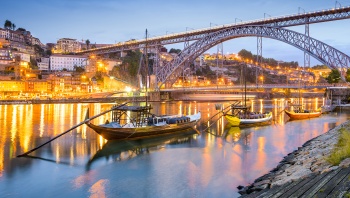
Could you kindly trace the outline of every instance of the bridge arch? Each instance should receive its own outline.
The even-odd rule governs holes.
[[[336,69],[341,68],[342,72],[344,67],[347,69],[350,62],[350,57],[344,53],[320,41],[297,32],[283,28],[263,26],[258,26],[251,25],[245,26],[233,27],[217,31],[217,32],[210,33],[201,39],[193,43],[184,49],[175,59],[159,69],[156,74],[159,89],[168,80],[171,84],[175,83],[176,79],[180,76],[182,67],[185,61],[192,59],[192,60],[216,45],[225,41],[242,37],[254,37],[259,36],[273,39],[281,41],[291,45],[307,53],[332,69]]]

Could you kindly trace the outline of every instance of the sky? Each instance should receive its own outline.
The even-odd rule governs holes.
[[[174,0],[170,1],[164,0],[1,0],[0,27],[3,27],[5,20],[9,20],[15,24],[17,28],[22,27],[31,32],[33,36],[39,38],[42,43],[56,43],[59,38],[72,38],[80,40],[89,39],[91,43],[100,43],[111,44],[132,39],[144,39],[146,27],[151,37],[181,32],[188,30],[205,28],[216,25],[230,24],[241,20],[246,21],[271,17],[283,16],[305,11],[309,12],[332,8],[336,6],[350,6],[350,0],[335,1],[331,0],[214,0]],[[310,36],[332,46],[350,56],[350,19],[310,25]],[[262,57],[285,61],[298,61],[300,65],[304,65],[304,53],[298,49],[282,42],[271,39],[264,38],[262,44]],[[247,37],[230,40],[224,43],[224,53],[238,53],[242,48],[256,54],[257,48],[256,37]],[[305,26],[297,26],[289,29],[304,33]],[[164,47],[182,49],[184,44],[175,44]],[[311,66],[321,63],[311,57]],[[215,54],[216,46],[208,51]]]

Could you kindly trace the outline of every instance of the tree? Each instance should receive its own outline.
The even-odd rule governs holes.
[[[16,27],[16,26],[13,22],[12,24],[12,30],[14,31]]]
[[[253,60],[253,54],[251,52],[244,49],[242,49],[242,50],[238,52],[238,54],[242,59],[246,59]]]
[[[329,68],[325,65],[316,65],[311,68],[313,69],[325,69]]]
[[[36,59],[31,56],[30,59],[30,63],[29,64],[30,68],[35,69],[37,69],[38,68]]]
[[[138,72],[139,63],[141,55],[141,53],[138,49],[137,51],[128,51],[127,55],[124,59],[123,61],[123,65],[126,65],[128,69],[129,75],[135,78]]]
[[[85,42],[87,47],[86,46],[87,51],[89,48],[90,42],[88,38]]]
[[[330,73],[326,79],[328,83],[338,83],[340,79],[341,76],[339,70],[335,69],[332,69],[331,73]]]
[[[346,82],[350,82],[350,69],[348,69],[346,73]]]
[[[25,32],[27,30],[25,29],[20,27],[20,28],[17,29],[17,31]]]
[[[6,20],[4,24],[4,29],[11,29],[12,27],[12,22],[8,20]]]
[[[174,53],[178,54],[182,52],[180,51],[182,50],[178,49],[171,48],[169,51],[169,53]]]
[[[74,69],[75,71],[79,73],[81,73],[85,72],[85,69],[83,67],[77,66],[75,64]]]

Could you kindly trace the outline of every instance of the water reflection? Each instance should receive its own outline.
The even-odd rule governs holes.
[[[206,102],[183,102],[151,103],[153,107],[152,112],[159,115],[172,114],[192,114],[201,111],[203,118],[196,128],[203,133],[180,137],[170,137],[153,140],[131,141],[114,143],[108,142],[84,125],[70,132],[47,145],[32,153],[32,158],[15,158],[16,156],[45,142],[83,120],[88,107],[92,116],[110,108],[114,104],[49,104],[27,105],[0,105],[0,194],[14,195],[16,191],[18,196],[26,197],[29,191],[32,197],[41,196],[42,188],[47,189],[47,197],[61,197],[75,195],[79,197],[93,196],[110,197],[117,194],[123,197],[160,195],[169,196],[179,193],[185,197],[195,195],[200,197],[235,196],[236,186],[250,183],[256,178],[269,171],[281,160],[283,156],[300,146],[306,141],[325,132],[348,119],[348,114],[329,114],[313,119],[289,122],[283,110],[286,106],[286,99],[275,99],[271,100],[253,100],[248,103],[254,111],[273,111],[273,121],[271,125],[242,128],[228,126],[227,122],[215,108],[215,104]],[[319,99],[304,99],[303,102],[311,107],[319,107],[324,102]],[[92,122],[99,124],[110,118],[111,114],[105,114]],[[222,106],[227,107],[230,102],[224,102]],[[18,186],[25,186],[29,187],[18,190]],[[128,177],[128,185],[124,182]]]
[[[93,163],[101,158],[105,158],[108,161],[112,160],[113,161],[121,161],[130,159],[139,155],[147,154],[153,151],[161,149],[166,145],[178,145],[183,144],[190,141],[198,134],[195,130],[189,130],[185,131],[181,131],[175,134],[165,135],[157,137],[145,139],[135,140],[111,140],[104,144],[102,148],[96,152],[93,156],[88,162],[85,169],[89,170]]]

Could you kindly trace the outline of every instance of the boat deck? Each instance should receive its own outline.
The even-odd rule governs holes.
[[[257,197],[261,198],[278,197],[337,197],[350,197],[350,167],[345,168],[338,168],[329,172],[317,175],[315,174],[308,177],[304,179],[300,179],[296,181],[291,182],[281,186],[276,186],[271,188],[265,189],[261,191],[252,193],[247,195],[243,195],[240,197],[246,198]]]

